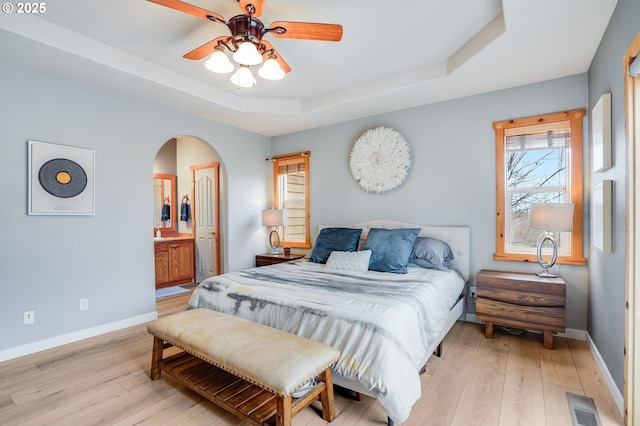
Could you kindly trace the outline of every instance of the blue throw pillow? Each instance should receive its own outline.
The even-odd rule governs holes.
[[[444,241],[428,237],[418,237],[413,248],[409,262],[425,268],[445,271],[449,271],[451,268],[451,263],[454,259],[454,254],[449,245]]]
[[[312,262],[325,264],[331,252],[338,251],[351,252],[357,249],[360,236],[363,229],[343,228],[323,228],[318,235],[309,260]]]
[[[407,273],[407,266],[415,241],[420,229],[416,228],[384,229],[372,228],[369,233],[365,242],[363,249],[372,251],[369,267],[369,269],[382,272],[403,273]]]

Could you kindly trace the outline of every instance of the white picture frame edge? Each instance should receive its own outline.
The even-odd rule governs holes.
[[[592,110],[591,126],[592,146],[592,156],[593,172],[600,172],[612,167],[611,130],[611,93],[603,93],[600,97],[598,101],[594,106]]]
[[[27,209],[28,215],[86,215],[91,216],[95,215],[95,151],[88,149],[50,143],[32,140],[28,140],[28,192]],[[33,161],[38,161],[38,156],[45,155],[42,150],[47,150],[61,154],[71,154],[78,157],[73,159],[81,162],[87,176],[87,185],[81,201],[71,199],[71,203],[63,208],[54,205],[55,198],[42,189],[37,176],[40,166],[36,167]]]
[[[592,228],[591,237],[593,246],[605,253],[612,253],[612,200],[613,180],[603,180],[593,184],[592,193]]]

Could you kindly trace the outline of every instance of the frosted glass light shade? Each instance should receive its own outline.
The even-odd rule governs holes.
[[[245,41],[240,44],[237,50],[233,55],[234,61],[240,64],[249,65],[256,65],[262,63],[263,59],[262,55],[258,51],[256,47],[253,43]]]
[[[228,73],[234,70],[234,65],[230,61],[225,53],[220,49],[215,49],[209,58],[205,63],[205,67],[211,71],[217,73]]]
[[[280,66],[276,59],[271,57],[266,60],[262,66],[258,71],[258,74],[263,78],[267,80],[279,80],[284,77],[285,73]]]
[[[231,77],[232,83],[239,87],[243,87],[245,88],[250,87],[254,87],[256,84],[256,80],[253,76],[248,66],[246,65],[240,65],[239,69]]]

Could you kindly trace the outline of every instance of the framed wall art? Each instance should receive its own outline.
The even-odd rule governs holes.
[[[95,151],[91,150],[28,140],[28,215],[93,215],[95,207],[94,190]]]
[[[611,133],[611,93],[605,93],[600,98],[593,108],[591,120],[592,128],[592,150],[593,172],[599,172],[607,169],[612,166]]]
[[[609,180],[604,180],[593,184],[592,193],[592,245],[605,253],[610,253],[612,250],[612,195],[613,181]]]

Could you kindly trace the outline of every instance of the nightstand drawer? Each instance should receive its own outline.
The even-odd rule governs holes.
[[[481,282],[477,287],[477,297],[500,301],[526,306],[557,307],[563,307],[565,304],[565,286],[556,285],[536,284],[517,282],[511,282],[506,289],[504,284],[497,285],[490,283],[485,283]],[[542,289],[541,290],[541,286],[546,286]]]
[[[492,337],[494,324],[534,330],[543,332],[545,348],[553,348],[553,333],[565,331],[566,321],[566,282],[560,277],[550,278],[524,273],[486,270],[482,270],[476,276],[476,318],[485,322],[486,327],[485,332],[486,337]]]
[[[565,306],[566,300],[566,286],[564,281],[560,278],[540,278],[533,274],[513,273],[509,273],[498,271],[490,271],[484,270],[479,272],[476,278],[477,296],[483,298],[530,306],[544,306],[561,307]]]
[[[555,332],[564,332],[566,311],[564,307],[522,306],[500,301],[481,298],[477,298],[476,302],[477,318],[484,321],[526,329],[543,330],[547,330]]]

